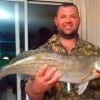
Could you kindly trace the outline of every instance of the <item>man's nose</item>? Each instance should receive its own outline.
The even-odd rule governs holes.
[[[66,17],[65,20],[67,23],[71,22],[71,18],[70,17]]]

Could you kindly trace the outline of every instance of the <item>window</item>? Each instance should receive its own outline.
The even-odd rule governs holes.
[[[12,59],[15,55],[15,23],[14,19],[15,21],[14,7],[14,3],[12,2],[0,2],[0,66],[2,66],[8,63],[10,59]]]
[[[45,43],[48,39],[49,38],[50,38],[53,33],[55,33],[56,28],[55,30],[54,19],[55,13],[57,9],[57,5],[49,5],[41,4],[43,5],[37,4],[28,4],[28,30],[29,40],[28,38],[29,42],[29,49],[35,49],[39,47],[41,45]]]

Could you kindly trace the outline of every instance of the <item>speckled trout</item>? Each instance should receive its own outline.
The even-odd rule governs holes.
[[[36,73],[43,64],[48,64],[49,67],[57,67],[57,72],[61,72],[62,74],[61,78],[58,80],[60,81],[73,83],[78,84],[78,93],[79,95],[83,93],[87,86],[90,80],[92,80],[96,78],[100,78],[96,75],[96,69],[99,73],[100,69],[100,57],[98,56],[85,57],[83,56],[66,56],[61,54],[57,54],[57,53],[51,51],[45,50],[35,49],[37,50],[30,50],[22,53],[17,56],[13,59],[12,59],[10,63],[1,69],[0,70],[0,79],[8,75],[13,74],[23,74],[31,76],[35,75]]]

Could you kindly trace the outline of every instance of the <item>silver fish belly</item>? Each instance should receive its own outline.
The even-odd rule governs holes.
[[[46,63],[47,64],[51,67],[53,66],[57,67],[57,71],[60,71],[62,73],[62,77],[58,80],[60,81],[73,83],[77,84],[81,84],[79,87],[78,94],[84,93],[83,92],[86,88],[88,84],[88,81],[92,79],[97,78],[97,77],[93,72],[94,69],[97,68],[100,70],[100,66],[97,65],[100,65],[100,58],[98,57],[94,58],[90,57],[91,58],[86,57],[82,57],[66,56],[58,54],[57,53],[44,50],[31,50],[26,52],[25,52],[19,55],[12,60],[11,63],[4,67],[0,70],[0,78],[2,78],[10,74],[23,74],[31,76],[35,75],[36,73],[42,65]]]

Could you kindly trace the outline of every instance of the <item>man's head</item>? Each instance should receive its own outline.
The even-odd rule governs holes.
[[[78,9],[76,5],[72,3],[65,3],[61,5],[60,6],[57,11],[55,19],[55,25],[57,26],[58,34],[64,38],[71,39],[77,36],[78,34],[77,33],[80,23],[80,21]]]

